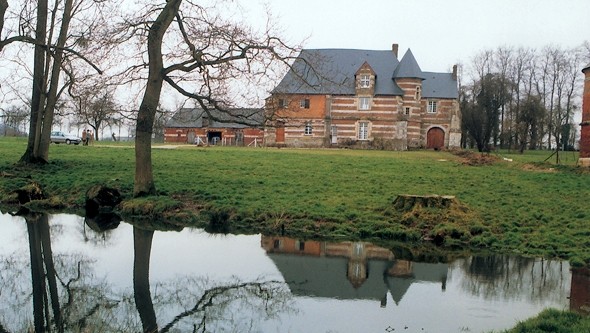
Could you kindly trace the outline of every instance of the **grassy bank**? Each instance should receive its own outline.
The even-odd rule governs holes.
[[[14,166],[24,151],[26,142],[22,139],[0,138],[0,197],[3,203],[10,201],[10,192],[34,180],[41,184],[52,198],[52,204],[74,209],[83,207],[85,192],[91,185],[100,184],[119,188],[125,197],[126,212],[167,208],[197,223],[212,222],[238,230],[281,232],[309,237],[372,238],[412,242],[439,237],[446,246],[471,247],[495,251],[568,259],[575,265],[590,262],[590,210],[587,203],[590,186],[590,174],[574,166],[577,159],[572,152],[561,155],[562,165],[542,163],[551,153],[546,151],[526,153],[522,155],[503,152],[495,163],[475,166],[466,164],[462,157],[445,152],[422,151],[402,152],[379,151],[267,149],[181,146],[176,149],[153,149],[154,175],[160,198],[145,200],[131,200],[134,166],[134,151],[129,144],[82,146],[51,145],[50,164],[38,168]],[[460,203],[451,209],[421,208],[404,211],[395,210],[391,204],[398,194],[435,195],[454,195]]]
[[[512,329],[504,331],[504,333],[570,333],[585,333],[590,332],[590,317],[584,316],[573,312],[565,311],[561,311],[553,309],[549,309],[542,312],[537,316],[535,317],[520,323]]]

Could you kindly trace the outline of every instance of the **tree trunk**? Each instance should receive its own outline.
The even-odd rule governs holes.
[[[140,229],[133,227],[134,245],[134,254],[133,277],[134,299],[142,324],[144,332],[158,332],[157,320],[151,297],[149,282],[149,267],[152,242],[154,231],[149,231]]]
[[[33,84],[31,110],[31,117],[27,149],[21,158],[21,162],[32,163],[47,163],[49,155],[50,135],[52,127],[55,106],[58,98],[59,79],[63,57],[63,49],[67,40],[73,5],[73,0],[65,0],[58,41],[52,59],[53,63],[51,73],[49,70],[49,60],[47,56],[50,45],[42,46],[51,43],[47,39],[47,19],[48,11],[47,0],[40,0],[38,3],[37,14],[36,39],[34,62]],[[47,77],[50,72],[52,77]]]
[[[156,111],[159,104],[164,77],[163,69],[162,46],[163,36],[177,13],[182,0],[169,0],[157,18],[149,29],[148,38],[148,55],[149,67],[148,80],[144,95],[139,109],[136,127],[135,156],[136,162],[134,192],[134,196],[137,197],[156,194],[156,190],[153,178],[151,155],[151,139]]]
[[[21,162],[30,163],[47,162],[37,159],[42,111],[44,103],[44,94],[46,74],[45,69],[46,48],[41,45],[46,45],[47,31],[47,22],[48,4],[47,0],[38,0],[37,11],[37,17],[35,42],[33,80],[31,106],[31,114],[28,141],[26,150],[20,160]]]
[[[73,4],[73,0],[65,0],[64,9],[60,31],[57,43],[57,47],[54,52],[51,76],[49,83],[49,90],[47,94],[47,98],[44,109],[43,120],[39,142],[39,147],[37,157],[48,162],[49,156],[50,134],[51,132],[55,108],[58,98],[58,92],[59,80],[63,58],[63,48],[65,45],[67,40]]]

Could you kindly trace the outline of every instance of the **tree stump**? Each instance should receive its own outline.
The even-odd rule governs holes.
[[[122,197],[119,191],[116,189],[100,185],[95,185],[88,190],[86,194],[86,215],[92,217],[96,216],[100,212],[109,212],[122,201]]]
[[[447,209],[451,207],[451,205],[457,202],[454,196],[426,195],[415,195],[403,194],[397,196],[393,203],[394,208],[400,211],[410,211],[417,207]]]
[[[23,205],[31,201],[36,200],[42,200],[47,199],[47,195],[46,195],[44,190],[39,183],[32,182],[21,188],[14,191],[17,195],[17,199],[19,204]]]

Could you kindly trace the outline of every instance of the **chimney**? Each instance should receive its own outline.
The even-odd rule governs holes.
[[[453,80],[457,81],[457,75],[458,65],[454,64],[456,65],[453,65],[452,78]]]
[[[398,58],[398,53],[399,45],[394,43],[393,45],[392,43],[392,50],[396,58]]]

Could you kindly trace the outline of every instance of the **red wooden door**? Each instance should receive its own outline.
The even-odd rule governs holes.
[[[433,128],[428,131],[427,136],[427,148],[432,149],[439,149],[444,147],[444,132],[442,129],[438,128]]]
[[[283,123],[279,123],[278,125],[277,123],[276,134],[276,143],[285,143],[285,128]]]

